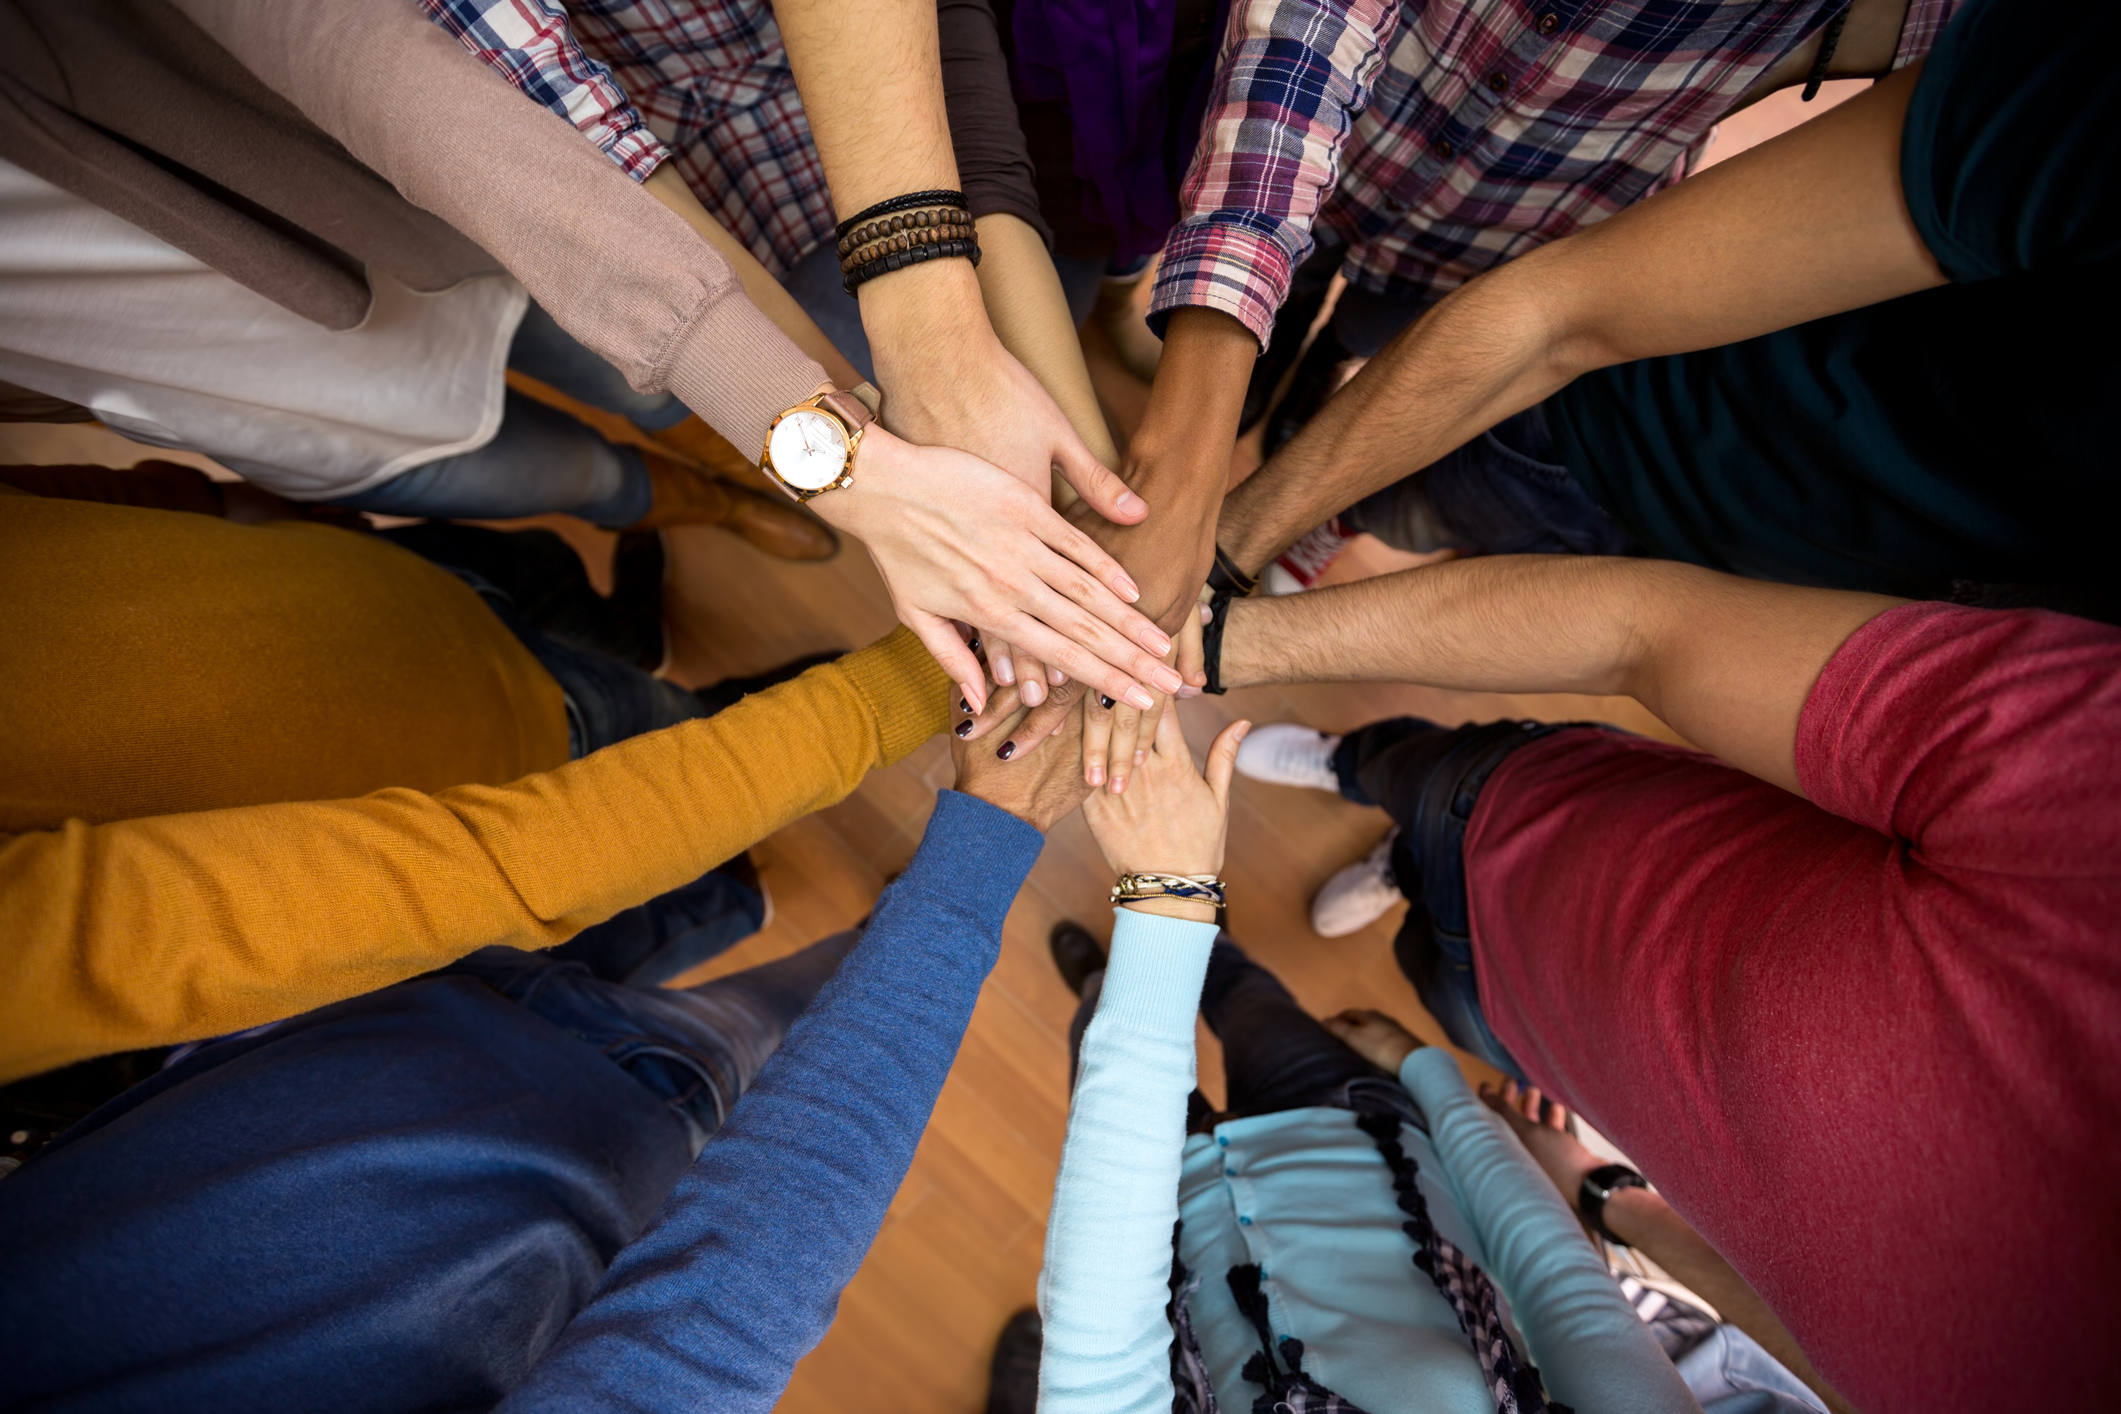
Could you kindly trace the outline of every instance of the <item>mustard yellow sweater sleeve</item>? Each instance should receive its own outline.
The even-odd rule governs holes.
[[[920,644],[903,627],[878,643],[707,718],[632,739],[556,769],[500,786],[466,786],[431,794],[392,788],[357,799],[236,808],[61,828],[0,840],[0,1082],[99,1054],[224,1034],[363,993],[447,963],[488,944],[540,949],[696,877],[789,822],[846,797],[872,768],[901,759],[947,724],[949,683]]]

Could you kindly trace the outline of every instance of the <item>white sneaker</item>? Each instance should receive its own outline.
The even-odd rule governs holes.
[[[1314,897],[1309,915],[1315,932],[1325,938],[1347,937],[1376,921],[1405,899],[1398,887],[1390,864],[1391,850],[1399,832],[1396,826],[1367,856],[1335,873]]]
[[[1239,774],[1264,782],[1339,792],[1339,780],[1331,762],[1342,738],[1296,724],[1273,724],[1254,728],[1239,746],[1235,765]]]

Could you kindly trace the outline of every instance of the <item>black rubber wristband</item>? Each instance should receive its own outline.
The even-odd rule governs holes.
[[[1628,1245],[1609,1231],[1603,1223],[1603,1210],[1612,1194],[1623,1188],[1649,1188],[1641,1174],[1624,1165],[1610,1164],[1594,1170],[1585,1176],[1580,1187],[1577,1202],[1578,1210],[1591,1227],[1609,1242],[1621,1246]]]
[[[1218,587],[1214,592],[1210,604],[1210,617],[1202,631],[1202,644],[1206,682],[1203,692],[1222,696],[1227,690],[1220,680],[1220,661],[1229,608],[1233,595]]]
[[[859,225],[874,218],[920,207],[935,206],[954,206],[969,210],[969,203],[964,192],[936,189],[905,194],[879,202],[839,223],[835,229],[834,241],[838,242]]]
[[[881,275],[936,259],[967,257],[976,268],[980,262],[981,252],[976,240],[952,240],[923,245],[892,253],[879,259],[857,267],[843,277],[843,289],[851,296],[855,295],[859,286]]]
[[[1230,556],[1218,544],[1215,548],[1213,562],[1206,581],[1212,590],[1236,597],[1249,596],[1257,586],[1257,579],[1244,573]]]

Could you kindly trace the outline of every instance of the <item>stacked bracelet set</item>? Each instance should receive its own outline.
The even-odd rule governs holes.
[[[980,254],[975,225],[963,192],[931,189],[881,201],[838,225],[836,237],[845,290],[852,296],[860,285],[882,274],[930,260],[963,257],[978,265]]]
[[[1160,898],[1168,898],[1202,902],[1220,908],[1225,904],[1225,884],[1213,875],[1188,876],[1141,872],[1122,875],[1112,889],[1110,900],[1114,905]]]

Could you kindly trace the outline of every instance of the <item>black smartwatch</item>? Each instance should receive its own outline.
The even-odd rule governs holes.
[[[1650,1186],[1639,1173],[1624,1165],[1609,1164],[1589,1172],[1582,1180],[1577,1201],[1579,1211],[1588,1224],[1608,1242],[1621,1246],[1629,1245],[1612,1234],[1604,1225],[1602,1215],[1606,1203],[1615,1192],[1629,1187],[1646,1189]]]

